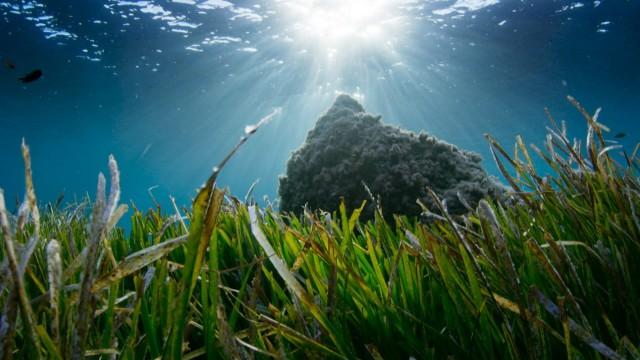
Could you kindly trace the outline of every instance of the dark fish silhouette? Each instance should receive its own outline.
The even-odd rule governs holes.
[[[614,138],[618,139],[622,139],[622,138],[626,137],[626,134],[622,132],[619,133],[614,136]]]
[[[39,79],[43,74],[43,72],[39,69],[37,69],[18,79],[24,83],[30,83],[35,81]]]
[[[4,59],[4,66],[9,69],[12,70],[13,70],[17,67],[16,66],[12,61],[8,59]]]

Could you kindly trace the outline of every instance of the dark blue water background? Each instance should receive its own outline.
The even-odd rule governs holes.
[[[107,171],[107,155],[115,154],[122,172],[123,199],[143,208],[153,205],[147,193],[153,185],[156,198],[166,205],[169,193],[186,205],[212,168],[243,134],[243,128],[280,106],[283,114],[261,129],[227,166],[218,182],[242,198],[253,181],[260,179],[254,193],[257,198],[277,198],[277,181],[291,152],[303,142],[307,131],[340,91],[357,95],[369,112],[381,114],[386,122],[416,131],[424,131],[483,155],[488,171],[498,175],[482,133],[491,133],[511,150],[515,136],[521,134],[528,143],[542,143],[547,122],[543,109],[546,105],[560,120],[566,120],[572,135],[585,137],[586,122],[566,103],[565,96],[571,93],[591,111],[603,106],[601,119],[614,133],[624,132],[627,136],[620,141],[630,149],[638,141],[640,106],[640,1],[517,1],[513,0],[387,1],[382,12],[363,18],[332,14],[331,6],[343,6],[350,1],[227,1],[217,0],[146,1],[66,0],[14,1],[0,0],[0,57],[14,62],[16,69],[0,68],[0,183],[10,204],[23,194],[23,169],[19,144],[24,136],[31,147],[36,188],[40,201],[51,201],[64,191],[68,202],[94,191],[98,171]],[[326,31],[355,19],[355,31],[371,26],[375,34],[366,39],[353,35],[306,34],[306,23],[323,21],[321,10],[327,14],[329,24],[315,24]],[[45,75],[34,83],[22,84],[17,78],[38,67]]]

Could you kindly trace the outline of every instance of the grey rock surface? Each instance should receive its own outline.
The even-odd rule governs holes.
[[[367,185],[373,194],[380,197],[384,214],[418,215],[422,212],[415,200],[419,198],[425,203],[433,205],[426,189],[430,186],[441,199],[445,199],[450,214],[461,214],[467,211],[457,194],[459,193],[468,204],[475,207],[479,200],[487,196],[496,197],[503,193],[504,187],[486,173],[481,164],[481,158],[478,154],[464,150],[424,133],[418,134],[385,124],[381,121],[381,117],[368,114],[359,102],[347,95],[339,95],[330,109],[319,118],[315,126],[307,135],[305,143],[293,153],[287,164],[286,174],[280,178],[279,192],[281,211],[300,213],[305,205],[311,209],[336,210],[342,197],[349,211],[359,207],[365,199],[369,202],[363,213],[364,218],[372,218],[374,209],[363,183]]]

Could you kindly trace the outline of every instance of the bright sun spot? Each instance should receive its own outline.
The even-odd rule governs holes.
[[[296,38],[300,41],[328,49],[338,50],[347,46],[356,45],[373,45],[383,43],[392,38],[399,18],[394,14],[397,7],[397,1],[389,0],[292,0],[284,2]]]

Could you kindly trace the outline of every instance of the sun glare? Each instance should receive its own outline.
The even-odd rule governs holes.
[[[395,1],[385,0],[297,0],[284,2],[294,31],[298,40],[328,49],[338,49],[355,44],[360,45],[373,45],[383,43],[393,37],[397,20],[394,10]]]

